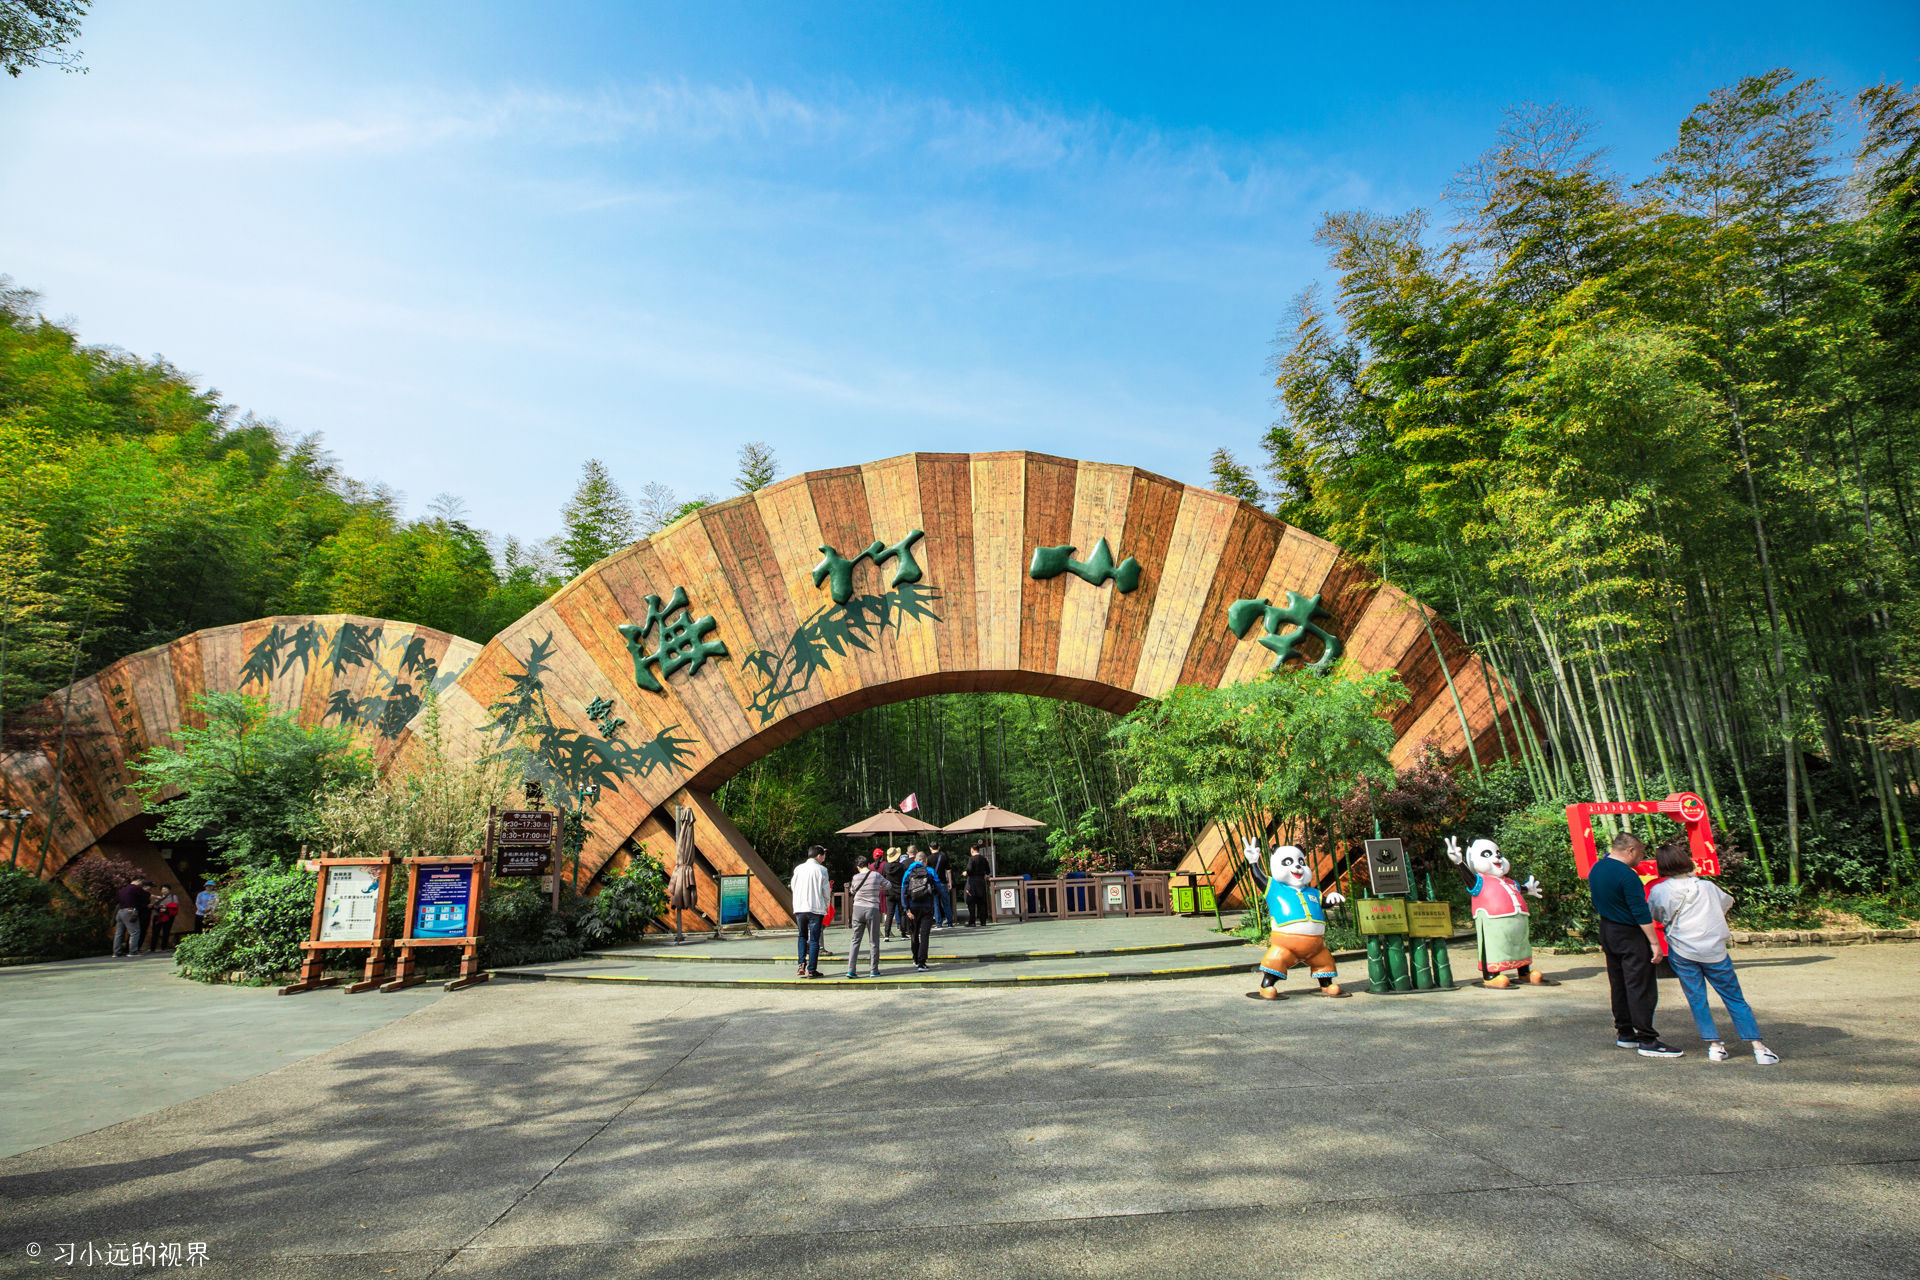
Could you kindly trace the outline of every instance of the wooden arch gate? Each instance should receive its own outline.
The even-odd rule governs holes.
[[[139,807],[126,788],[124,762],[183,722],[189,693],[224,687],[260,692],[309,723],[352,715],[377,733],[384,765],[414,753],[421,674],[437,687],[448,740],[471,752],[532,740],[546,766],[569,787],[599,787],[580,868],[583,883],[641,851],[672,864],[667,815],[678,802],[700,811],[700,852],[719,873],[751,873],[750,911],[762,926],[790,922],[782,868],[768,867],[710,801],[711,791],[747,764],[806,730],[867,707],[936,692],[1007,691],[1071,699],[1119,712],[1181,684],[1218,685],[1257,677],[1303,622],[1331,637],[1363,670],[1397,669],[1412,697],[1394,716],[1396,764],[1431,737],[1451,756],[1464,755],[1470,735],[1482,760],[1501,755],[1516,726],[1497,683],[1445,622],[1323,541],[1238,500],[1131,467],[1018,452],[912,455],[809,473],[703,509],[595,565],[483,648],[407,625],[352,618],[278,618],[198,634],[127,659],[74,688],[99,732],[61,764],[66,783],[50,875]],[[55,752],[51,748],[8,756],[0,777],[12,802],[47,812]],[[1309,661],[1323,652],[1317,635],[1298,650]]]

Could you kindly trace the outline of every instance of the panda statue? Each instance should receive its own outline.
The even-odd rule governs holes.
[[[1261,987],[1247,994],[1272,1001],[1285,998],[1275,985],[1285,979],[1289,970],[1302,964],[1309,966],[1325,997],[1344,997],[1337,983],[1337,968],[1325,940],[1326,926],[1323,905],[1337,906],[1345,901],[1344,895],[1332,890],[1323,896],[1313,882],[1305,853],[1291,845],[1278,847],[1271,856],[1265,903],[1270,923],[1270,945],[1261,962]],[[1249,840],[1242,852],[1251,865],[1259,869],[1259,843]]]
[[[1533,969],[1526,897],[1540,898],[1541,886],[1531,874],[1523,885],[1509,877],[1510,865],[1493,841],[1482,838],[1473,841],[1463,853],[1457,837],[1449,837],[1445,846],[1449,858],[1460,870],[1470,892],[1480,971],[1486,987],[1501,988],[1513,986],[1515,976],[1534,985],[1556,985]]]

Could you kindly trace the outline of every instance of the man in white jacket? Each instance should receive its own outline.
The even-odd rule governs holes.
[[[825,864],[827,852],[823,846],[815,845],[809,849],[807,858],[794,871],[791,883],[792,910],[798,927],[798,978],[820,978],[824,976],[818,969],[824,919],[829,909],[831,889]]]

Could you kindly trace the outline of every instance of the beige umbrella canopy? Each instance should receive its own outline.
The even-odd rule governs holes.
[[[980,832],[1028,830],[1043,827],[1049,824],[995,806],[989,802],[973,813],[941,828],[945,832],[958,834]]]
[[[940,828],[903,813],[895,808],[890,807],[870,817],[840,830],[837,834],[859,836],[893,835],[903,833],[938,832]]]

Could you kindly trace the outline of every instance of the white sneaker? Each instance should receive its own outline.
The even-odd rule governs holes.
[[[1729,1055],[1726,1045],[1722,1042],[1714,1042],[1708,1046],[1708,1057],[1711,1062],[1723,1062],[1727,1060]]]
[[[1780,1056],[1762,1044],[1754,1044],[1754,1057],[1757,1064],[1762,1066],[1777,1064],[1780,1060]]]

